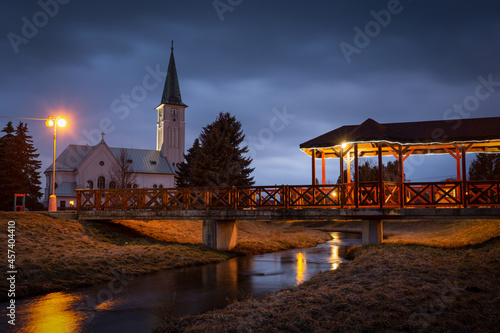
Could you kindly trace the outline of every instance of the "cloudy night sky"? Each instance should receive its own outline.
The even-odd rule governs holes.
[[[160,102],[172,39],[183,102],[190,106],[186,111],[186,149],[190,147],[204,125],[213,122],[220,111],[229,112],[242,122],[253,159],[255,181],[258,185],[310,183],[310,158],[299,150],[299,144],[340,126],[358,124],[369,118],[382,123],[500,116],[500,1],[260,1],[238,0],[202,1],[103,1],[61,0],[54,7],[55,0],[29,1],[2,1],[0,26],[2,31],[0,94],[3,116],[44,118],[50,115],[66,115],[70,125],[58,132],[58,153],[70,144],[96,144],[100,139],[99,133],[104,129],[106,142],[112,147],[155,149],[156,135],[156,107]],[[455,160],[449,156],[431,156],[412,162],[416,167],[406,173],[409,180],[440,180],[455,174]],[[27,121],[45,171],[52,161],[52,131],[40,121]],[[338,176],[338,159],[328,163],[327,179],[335,182]],[[3,128],[9,119],[1,118]],[[40,4],[47,2],[46,13]]]

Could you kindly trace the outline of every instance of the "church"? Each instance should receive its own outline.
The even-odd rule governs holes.
[[[58,209],[73,208],[76,198],[75,189],[112,189],[117,187],[116,183],[110,179],[112,168],[120,165],[120,160],[126,155],[126,162],[134,177],[134,183],[128,186],[135,188],[168,188],[175,187],[175,172],[178,164],[184,161],[185,137],[185,109],[187,105],[182,102],[172,45],[168,68],[160,105],[156,107],[157,115],[157,129],[156,150],[108,147],[104,139],[104,132],[101,141],[96,146],[84,145],[69,145],[57,158],[55,162],[55,176],[57,204]],[[45,198],[45,205],[48,206],[49,196],[51,195],[53,164],[44,171],[46,177]]]

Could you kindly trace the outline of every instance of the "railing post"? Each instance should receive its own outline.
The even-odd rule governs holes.
[[[285,209],[289,209],[290,197],[290,193],[288,184],[283,186],[283,191],[284,201]]]
[[[81,192],[78,190],[76,190],[76,210],[78,211],[80,207],[81,203]]]
[[[94,203],[96,210],[102,210],[102,195],[100,190],[96,190],[94,194]]]
[[[233,200],[232,204],[233,208],[233,209],[237,210],[238,208],[238,188],[235,186],[233,186],[231,190],[231,194],[230,196],[231,200]],[[231,203],[230,204],[231,206]]]
[[[188,210],[189,208],[189,201],[188,203],[189,198],[189,194],[190,188],[184,188],[183,191],[183,208],[184,210]]]

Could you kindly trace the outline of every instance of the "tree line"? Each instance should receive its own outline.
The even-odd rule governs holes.
[[[233,186],[240,186],[253,185],[255,182],[252,173],[255,169],[251,167],[252,158],[247,156],[248,147],[243,145],[245,137],[243,133],[241,122],[229,113],[220,112],[215,121],[202,128],[199,136],[187,151],[184,162],[179,164],[175,176],[177,187]],[[14,129],[12,122],[8,122],[2,131],[3,135],[0,139],[0,210],[13,210],[14,193],[26,193],[26,207],[32,210],[44,209],[40,201],[42,196],[41,189],[40,173],[41,163],[38,159],[39,155],[33,144],[33,138],[28,133],[27,123],[20,122]],[[476,155],[469,168],[468,175],[468,180],[500,180],[500,154],[482,153]],[[127,188],[135,181],[134,173],[128,161],[125,150],[122,150],[117,163],[110,171],[110,177],[117,188]],[[359,181],[378,181],[378,166],[373,163],[366,161],[359,165]],[[384,181],[399,181],[398,174],[398,161],[392,161],[384,165]],[[347,181],[347,173],[344,177]]]
[[[42,196],[40,174],[41,163],[38,159],[37,149],[34,147],[32,137],[28,133],[28,128],[26,123],[20,122],[15,128],[10,120],[2,131],[3,135],[0,139],[0,210],[14,210],[14,193],[26,193],[25,201],[26,208],[33,210],[41,210],[44,206],[39,202]]]

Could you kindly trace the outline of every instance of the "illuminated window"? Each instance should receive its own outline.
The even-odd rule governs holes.
[[[105,187],[105,178],[104,176],[100,176],[99,178],[98,176],[97,184],[97,188],[100,189],[104,189]]]

